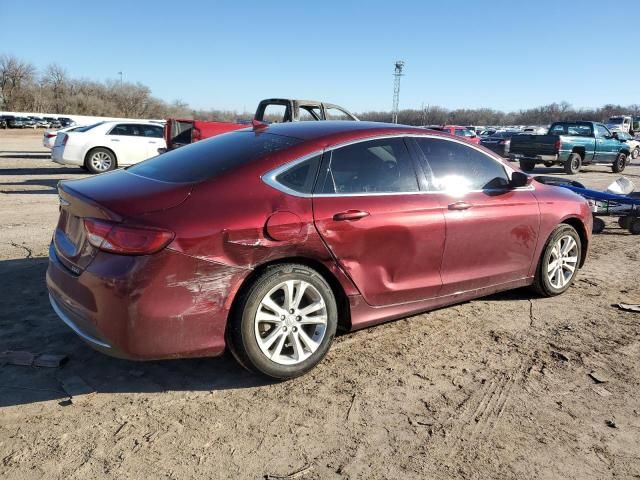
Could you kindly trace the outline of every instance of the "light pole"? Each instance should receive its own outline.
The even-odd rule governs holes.
[[[120,77],[120,85],[122,88],[123,82],[123,73],[124,72],[121,71],[117,72]]]

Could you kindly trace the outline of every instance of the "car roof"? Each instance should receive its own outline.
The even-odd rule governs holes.
[[[333,137],[342,139],[346,136],[351,136],[354,138],[365,138],[370,136],[409,133],[427,134],[432,132],[422,128],[403,125],[376,122],[356,121],[305,121],[301,122],[292,122],[272,124],[259,128],[267,133],[297,138],[303,140],[308,140],[325,139],[329,140]]]

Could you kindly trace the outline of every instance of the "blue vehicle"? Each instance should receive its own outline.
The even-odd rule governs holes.
[[[522,170],[530,173],[539,163],[549,167],[556,165],[562,165],[566,174],[577,174],[583,165],[598,163],[611,165],[612,171],[616,173],[622,172],[629,161],[631,152],[628,144],[617,139],[617,133],[610,131],[603,123],[585,121],[575,122],[556,122],[552,124],[546,135],[529,135],[523,134],[512,137],[510,148],[510,158],[519,162]]]

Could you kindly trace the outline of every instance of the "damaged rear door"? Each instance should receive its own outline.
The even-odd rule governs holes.
[[[437,296],[441,288],[440,269],[445,238],[444,214],[437,199],[421,190],[420,177],[403,138],[396,137],[363,141],[335,149],[324,155],[323,164],[313,198],[314,220],[317,229],[336,259],[356,284],[368,304],[378,306],[408,302]]]

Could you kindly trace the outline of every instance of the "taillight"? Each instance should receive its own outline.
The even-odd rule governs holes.
[[[560,139],[556,140],[554,147],[557,153],[558,152],[560,151],[562,147],[562,143]]]
[[[69,136],[67,134],[63,134],[62,143],[62,144],[64,147],[67,143]]]
[[[91,245],[101,250],[113,253],[128,255],[138,255],[151,254],[159,251],[166,247],[174,238],[174,233],[166,230],[140,226],[132,226],[124,225],[109,221],[86,218],[84,222],[88,240]]]
[[[47,133],[46,136],[48,138],[53,138],[57,136],[57,133]]]
[[[201,131],[198,129],[194,127],[192,130],[192,141],[197,141],[201,139]]]

